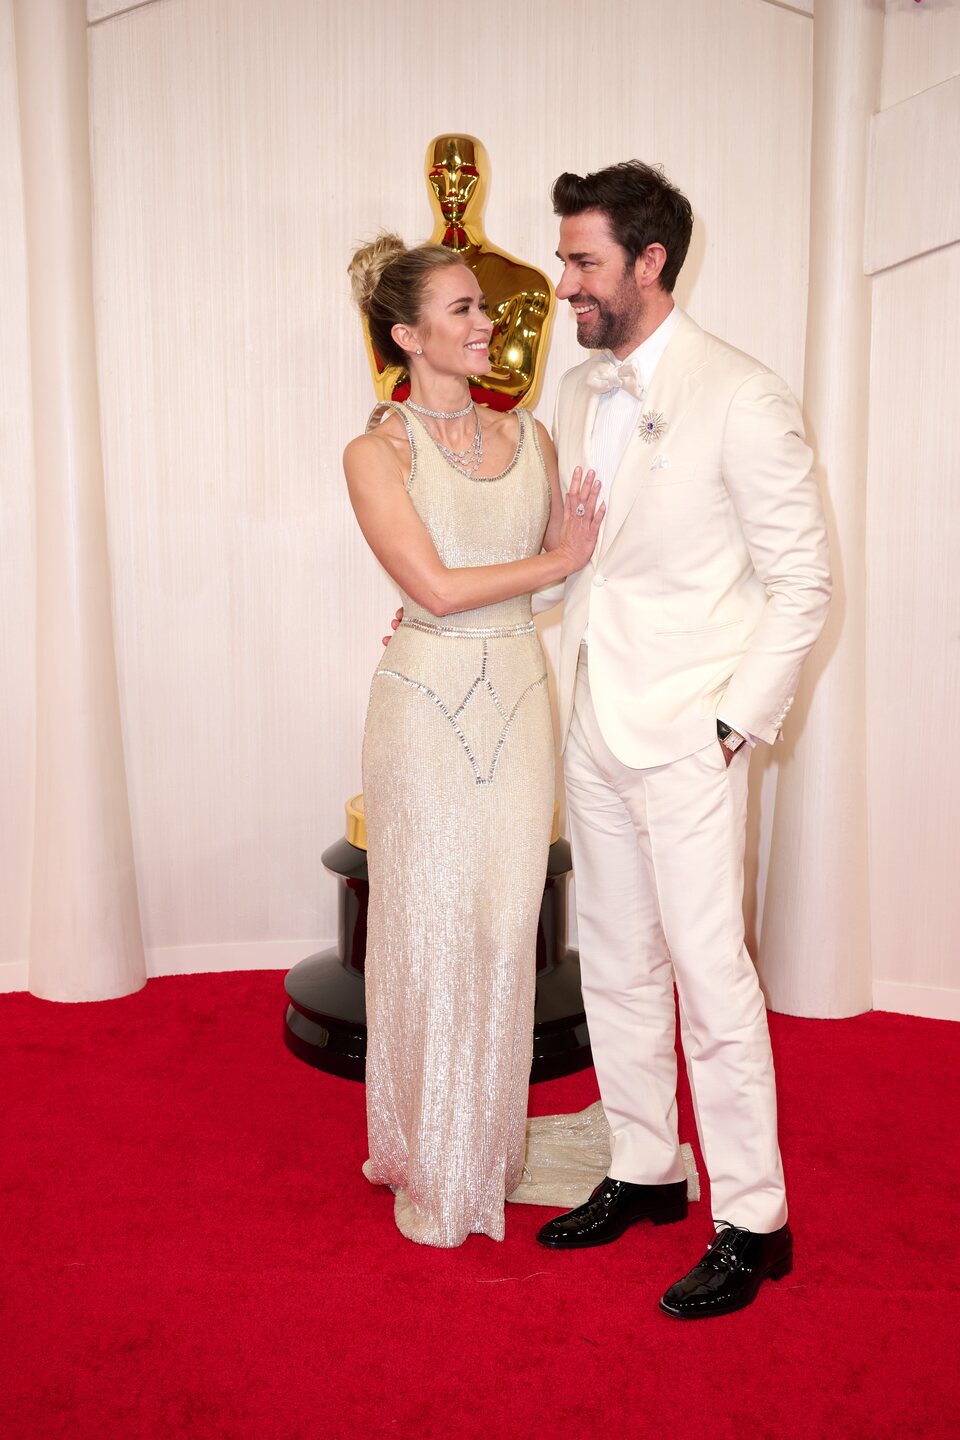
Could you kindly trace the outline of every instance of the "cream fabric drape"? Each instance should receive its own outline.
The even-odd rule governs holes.
[[[32,862],[33,766],[35,722],[35,552],[29,330],[18,101],[12,0],[0,0],[0,301],[0,990],[27,988],[28,911]]]
[[[867,853],[864,515],[870,342],[870,289],[862,268],[868,123],[878,98],[883,34],[883,0],[819,0],[815,17],[810,273],[803,400],[827,510],[834,580],[833,601],[824,631],[806,667],[781,762],[759,960],[760,971],[771,1008],[801,1015],[849,1015],[871,1008],[871,982]]]
[[[28,286],[36,511],[36,775],[29,950],[29,989],[49,1000],[86,1000],[126,994],[143,984],[145,977],[115,668],[97,392],[88,154],[86,29],[82,10],[69,0],[14,0]]]

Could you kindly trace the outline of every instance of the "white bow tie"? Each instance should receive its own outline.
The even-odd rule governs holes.
[[[637,400],[642,402],[646,392],[635,363],[629,360],[618,365],[606,359],[596,361],[587,373],[586,382],[591,390],[602,393],[617,389],[623,389]]]

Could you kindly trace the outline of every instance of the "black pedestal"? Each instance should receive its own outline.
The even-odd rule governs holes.
[[[304,1061],[326,1071],[359,1081],[365,1077],[366,1027],[363,970],[366,941],[368,886],[366,852],[343,839],[331,846],[322,857],[325,867],[340,877],[338,947],[309,957],[293,967],[286,977],[285,988],[290,1002],[285,1015],[284,1040],[289,1049]],[[531,1079],[537,1081],[572,1073],[592,1063],[580,986],[578,953],[566,948],[565,891],[571,867],[569,842],[559,838],[550,847],[538,928],[534,1052]]]

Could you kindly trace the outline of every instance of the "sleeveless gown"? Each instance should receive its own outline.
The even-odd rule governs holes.
[[[554,741],[543,654],[526,596],[438,619],[404,594],[404,617],[374,674],[364,734],[363,769],[370,889],[366,959],[368,1179],[394,1188],[396,1224],[404,1235],[421,1244],[456,1247],[472,1232],[504,1237],[504,1201],[523,1176],[527,1093],[532,1055],[536,933],[547,860],[555,790]],[[412,453],[409,494],[446,567],[480,566],[538,554],[549,512],[549,485],[531,417],[518,410],[520,432],[514,459],[495,479],[467,479],[445,460],[422,421],[401,406],[377,406],[368,430],[391,408],[404,420]]]

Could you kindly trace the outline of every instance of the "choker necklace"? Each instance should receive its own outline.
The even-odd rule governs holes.
[[[408,398],[406,404],[408,408],[421,415],[442,420],[450,420],[466,416],[475,407],[472,398],[464,408],[450,412],[433,410],[417,404]]]

